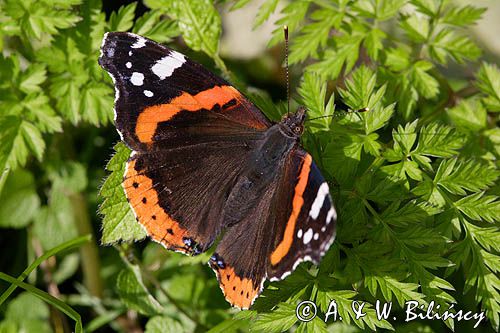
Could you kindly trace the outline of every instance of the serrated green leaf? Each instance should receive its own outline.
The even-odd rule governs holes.
[[[491,223],[497,222],[500,215],[500,202],[496,196],[490,195],[485,195],[481,192],[470,195],[459,200],[454,203],[455,207],[459,209],[463,213],[473,220],[484,220]]]
[[[483,63],[477,75],[477,86],[483,93],[487,95],[484,100],[486,107],[492,111],[499,112],[500,110],[500,71],[496,65],[485,63]]]
[[[435,36],[429,47],[430,54],[433,59],[442,64],[447,64],[447,58],[450,57],[454,59],[457,63],[462,63],[466,60],[475,60],[481,55],[481,51],[468,37],[460,35],[453,31],[445,29],[443,29]]]
[[[27,119],[35,124],[36,124],[37,128],[46,133],[61,132],[62,130],[62,119],[56,115],[50,104],[49,98],[43,94],[32,94],[25,97],[21,105],[28,110]]]
[[[356,35],[357,36],[352,35],[342,39],[338,38],[339,47],[335,50],[331,49],[327,49],[324,54],[321,61],[318,62],[307,67],[308,69],[317,73],[323,78],[336,79],[345,65],[345,72],[350,72],[359,57],[359,48],[362,41],[362,36]]]
[[[131,3],[120,7],[117,11],[112,13],[109,20],[109,31],[126,31],[132,28],[137,4],[135,1]]]
[[[291,304],[285,303],[280,303],[276,309],[271,313],[266,313],[259,315],[257,319],[253,324],[250,331],[262,332],[263,331],[271,333],[274,332],[282,332],[287,330],[291,328],[298,320],[295,313],[295,306]]]
[[[40,161],[45,149],[45,143],[38,128],[29,122],[23,121],[16,117],[12,116],[6,116],[4,117],[0,117],[0,140],[2,143],[0,153],[0,170],[3,170],[7,166],[14,169],[25,164],[30,152],[34,154]]]
[[[218,56],[219,39],[221,32],[221,19],[211,0],[190,0],[182,2],[182,4],[175,2],[174,4],[179,27],[186,44],[195,51],[202,51],[212,57]]]
[[[315,21],[307,25],[301,30],[301,34],[293,38],[290,48],[289,64],[293,64],[303,61],[309,57],[317,57],[318,53],[318,49],[322,48],[325,46],[328,39],[330,30],[335,27],[338,27],[343,18],[343,14],[329,9],[321,9],[314,12],[311,16]]]
[[[375,73],[366,66],[361,66],[353,72],[351,79],[346,81],[346,89],[339,89],[339,92],[346,104],[353,110],[357,110],[366,107],[372,108],[375,104],[379,102],[385,90],[386,89],[380,90],[373,96],[377,96],[374,101],[372,97],[375,87],[377,78]]]
[[[419,93],[421,95],[426,98],[431,99],[437,96],[439,92],[439,83],[432,75],[428,73],[433,67],[432,63],[425,61],[417,61],[411,68],[409,78],[413,85]]]
[[[280,13],[284,16],[274,23],[278,26],[273,32],[273,36],[269,42],[269,47],[276,45],[278,43],[283,42],[283,25],[288,25],[289,31],[294,34],[298,29],[307,13],[310,3],[309,1],[293,1],[288,4]]]
[[[158,42],[167,42],[171,40],[180,34],[179,29],[175,21],[169,20],[162,17],[162,13],[159,11],[150,11],[138,18],[135,24],[132,31],[137,34],[147,37]]]
[[[450,109],[447,110],[447,113],[455,125],[460,129],[464,131],[471,132],[477,132],[485,128],[487,123],[487,113],[482,105],[479,100],[475,99],[464,99],[459,102],[459,104]]]
[[[437,13],[438,8],[437,6],[437,2],[434,0],[410,0],[410,1],[420,12],[432,17],[434,17]]]
[[[474,192],[485,190],[489,187],[493,186],[500,175],[499,171],[491,168],[477,161],[472,160],[464,161],[459,161],[455,159],[448,160],[443,160],[440,165],[434,181],[451,193],[459,195],[466,195],[466,190]]]
[[[325,107],[326,99],[326,85],[322,85],[319,77],[312,73],[305,73],[298,91],[301,97],[303,105],[306,106],[308,112],[307,115],[309,120],[316,118],[323,117],[314,121],[314,125],[326,130],[329,130],[331,119],[323,116],[332,116],[334,111],[334,99],[333,95],[328,99],[328,103]]]
[[[435,123],[422,127],[419,133],[419,138],[417,147],[412,153],[429,156],[446,157],[450,157],[457,154],[457,151],[464,145],[464,137],[458,133],[452,128]]]
[[[485,8],[481,8],[475,7],[471,5],[467,5],[462,7],[454,7],[449,10],[444,14],[442,18],[442,22],[452,25],[459,26],[465,26],[474,24],[480,19],[482,15],[487,9]]]
[[[162,309],[161,305],[158,302],[149,292],[145,286],[139,271],[138,268],[128,268],[120,271],[117,278],[116,289],[121,299],[128,308],[133,309],[142,314],[152,316],[161,313]]]
[[[403,16],[400,22],[401,27],[406,33],[409,39],[413,41],[418,43],[422,43],[426,41],[428,37],[430,28],[428,19],[424,17],[420,17],[415,15],[406,15],[408,16]]]
[[[33,64],[25,71],[21,75],[19,79],[19,89],[23,92],[27,94],[40,91],[41,90],[40,86],[46,79],[46,72],[45,67],[41,64]]]
[[[259,8],[253,27],[254,29],[258,27],[264,23],[270,16],[273,12],[274,13],[278,4],[279,0],[266,0]]]
[[[103,229],[101,242],[104,244],[109,244],[121,241],[133,241],[142,239],[146,237],[146,233],[137,222],[127,200],[122,186],[122,182],[125,169],[125,163],[130,155],[130,151],[123,143],[119,143],[115,147],[116,152],[109,162],[106,168],[111,173],[103,184],[100,190],[100,195],[104,200],[99,209],[100,213],[103,214],[102,227]]]

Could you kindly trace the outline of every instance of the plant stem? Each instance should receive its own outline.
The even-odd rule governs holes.
[[[88,242],[80,248],[84,284],[89,291],[91,295],[101,298],[102,296],[102,281],[100,275],[100,262],[98,249],[95,242]],[[70,200],[72,204],[74,212],[76,226],[80,235],[92,235],[93,231],[90,218],[88,211],[88,206],[86,201],[82,194],[78,193],[74,193],[70,195]]]

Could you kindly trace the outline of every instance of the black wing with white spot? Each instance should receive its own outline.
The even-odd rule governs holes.
[[[196,111],[213,111],[209,114],[205,112],[196,112],[196,121],[206,127],[208,122],[212,127],[219,122],[230,122],[237,126],[241,132],[251,129],[266,130],[271,124],[259,110],[231,85],[202,66],[180,53],[146,38],[131,33],[121,32],[111,32],[104,35],[99,63],[112,77],[115,85],[115,124],[124,142],[132,149],[138,151],[145,151],[174,148],[168,143],[172,143],[171,132],[166,127],[177,127],[179,134],[193,135],[181,127],[193,124],[192,114]],[[208,133],[202,132],[204,141],[210,140]],[[153,145],[153,141],[164,143]],[[177,143],[184,141],[176,139]]]
[[[292,272],[302,261],[311,261],[317,264],[332,244],[335,238],[337,214],[329,192],[329,187],[311,156],[301,148],[297,148],[290,155],[291,162],[286,169],[282,184],[276,202],[282,205],[286,202],[290,205],[285,211],[289,213],[276,217],[286,221],[275,220],[277,227],[273,249],[269,257],[268,277],[271,281],[282,280]],[[294,188],[290,189],[286,183],[294,184]]]

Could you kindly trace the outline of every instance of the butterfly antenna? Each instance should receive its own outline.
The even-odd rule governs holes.
[[[371,110],[367,107],[356,110],[352,110],[342,111],[342,113],[337,113],[330,115],[320,116],[315,118],[307,119],[306,120],[306,121],[310,121],[318,119],[334,117],[344,115],[350,113],[361,113],[370,111]]]
[[[287,99],[287,114],[289,117],[290,111],[290,92],[289,75],[288,54],[288,26],[286,25],[282,28],[284,29],[285,47],[285,67],[286,79]]]

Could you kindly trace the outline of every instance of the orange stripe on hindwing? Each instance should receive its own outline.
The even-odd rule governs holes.
[[[270,255],[271,265],[275,265],[281,261],[284,258],[291,248],[294,236],[295,226],[300,212],[304,202],[303,195],[308,182],[309,174],[312,161],[311,155],[307,154],[304,158],[300,171],[297,184],[296,183],[292,206],[292,211],[287,223],[282,240]]]
[[[163,208],[159,206],[159,199],[157,191],[153,188],[153,180],[142,174],[139,174],[135,168],[136,160],[130,160],[127,164],[123,185],[127,197],[131,206],[134,211],[139,223],[145,228],[149,236],[155,241],[162,244],[169,249],[187,253],[186,245],[182,239],[187,236],[187,231],[168,215]]]
[[[195,95],[192,95],[186,92],[177,97],[172,99],[169,103],[151,106],[144,109],[138,116],[135,132],[139,140],[144,143],[151,143],[159,123],[168,121],[178,113],[182,111],[187,111],[194,112],[203,109],[211,110],[217,104],[222,106],[233,99],[239,100],[242,98],[240,93],[236,89],[231,86],[216,86],[212,88],[202,91]]]

